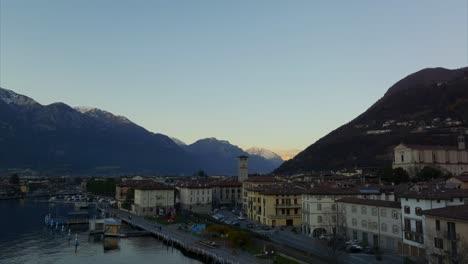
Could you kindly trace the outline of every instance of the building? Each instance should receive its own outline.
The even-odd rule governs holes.
[[[242,183],[236,180],[228,179],[230,180],[220,180],[209,183],[212,188],[212,203],[214,207],[226,206],[240,208],[242,205]]]
[[[465,136],[458,136],[458,146],[442,146],[420,145],[399,144],[394,149],[394,155],[393,168],[402,168],[407,171],[410,176],[415,176],[417,172],[426,167],[435,167],[447,173],[450,173],[454,175],[459,175],[468,170],[468,152],[465,147]]]
[[[302,198],[303,217],[302,232],[307,235],[314,237],[319,237],[324,234],[336,234],[337,228],[337,206],[336,201],[346,197],[352,197],[368,199],[393,201],[395,197],[393,193],[379,188],[360,187],[349,187],[333,185],[321,185],[315,186],[303,193]]]
[[[285,182],[273,176],[253,176],[242,182],[242,202],[244,210],[244,212],[248,212],[247,211],[246,205],[247,207],[248,190],[253,188],[254,187],[262,186],[279,184],[283,182]]]
[[[427,263],[439,264],[468,263],[468,236],[468,205],[462,205],[458,206],[454,206],[422,211],[423,216],[424,215],[426,239],[427,243],[425,243],[426,259]]]
[[[261,224],[267,225],[272,227],[281,226],[300,226],[302,222],[302,207],[301,196],[304,189],[297,186],[279,184],[277,185],[267,185],[252,187],[245,189],[247,193],[247,202],[244,206],[246,214],[249,219]]]
[[[134,202],[132,206],[132,210],[135,214],[140,215],[152,215],[165,214],[169,210],[174,209],[175,201],[175,191],[173,187],[169,186],[159,183],[153,183],[149,184],[145,184],[134,188]]]
[[[423,214],[422,211],[464,204],[464,200],[468,198],[468,190],[458,189],[436,189],[432,190],[427,190],[419,192],[409,192],[402,194],[400,200],[402,208],[402,225],[404,234],[403,241],[402,253],[415,258],[425,258],[425,243],[427,243],[424,234],[425,227]]]
[[[248,156],[242,155],[238,157],[238,178],[241,183],[247,179],[248,179]]]
[[[447,180],[447,184],[448,183],[458,184],[459,188],[464,189],[468,189],[468,172],[466,172],[461,175],[452,177]]]
[[[401,223],[401,207],[400,202],[365,199],[353,197],[346,197],[336,201],[338,205],[338,210],[337,217],[340,218],[338,228],[344,230],[347,238],[360,241],[363,243],[373,247],[377,247],[395,252],[401,247],[402,240]]]
[[[210,213],[212,209],[212,186],[206,181],[193,180],[180,183],[177,186],[177,193],[178,201],[181,209],[188,210],[196,213],[205,214]]]
[[[119,208],[120,208],[121,203],[125,201],[127,198],[127,194],[130,189],[134,189],[139,186],[152,183],[152,181],[144,180],[127,180],[121,182],[116,185],[115,196],[116,201],[118,202]],[[131,197],[131,200],[133,200],[133,197]]]

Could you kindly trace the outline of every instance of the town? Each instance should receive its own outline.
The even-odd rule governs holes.
[[[107,202],[106,208],[114,216],[127,220],[155,223],[177,234],[182,229],[191,228],[209,248],[222,247],[228,248],[244,262],[258,262],[251,256],[247,257],[235,250],[263,258],[276,257],[297,263],[368,263],[374,261],[385,263],[467,263],[468,203],[468,151],[465,145],[465,134],[460,134],[457,146],[408,145],[400,144],[393,148],[394,161],[391,168],[370,173],[363,169],[350,169],[319,174],[275,175],[248,175],[249,156],[238,156],[238,177],[210,176],[201,171],[189,177],[150,177],[146,176],[108,177],[63,177],[13,176],[3,177],[0,192],[0,199],[9,199],[29,197],[62,197],[66,195],[81,194],[105,198]]]

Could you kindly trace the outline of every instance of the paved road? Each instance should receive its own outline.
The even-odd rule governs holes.
[[[374,255],[362,254],[351,254],[343,251],[331,252],[330,248],[324,245],[322,241],[308,237],[302,234],[297,234],[287,230],[282,231],[278,229],[264,230],[259,226],[257,226],[249,230],[266,235],[275,243],[297,249],[305,252],[309,252],[314,255],[327,260],[330,256],[335,256],[339,263],[364,264],[373,263],[389,264],[398,263],[403,263],[404,261],[403,257],[395,255],[383,255],[383,261],[377,261]],[[238,217],[231,212],[226,210],[222,210],[217,212],[224,215],[228,218],[236,218]],[[253,221],[245,220],[241,222],[241,228],[247,228],[247,224],[255,224]]]
[[[129,215],[133,216],[131,220],[132,224],[137,225],[149,231],[158,232],[171,237],[177,240],[182,241],[192,247],[198,248],[208,252],[210,252],[230,262],[237,263],[245,263],[249,264],[262,263],[269,263],[268,260],[259,259],[255,257],[248,253],[240,251],[235,255],[232,254],[231,249],[222,246],[219,248],[213,249],[202,246],[197,243],[195,243],[201,239],[182,231],[175,230],[166,226],[162,226],[156,223],[147,220],[142,217],[137,216],[121,210],[108,208],[108,212],[112,215],[117,214],[119,218],[129,220]],[[158,228],[161,227],[161,230]]]

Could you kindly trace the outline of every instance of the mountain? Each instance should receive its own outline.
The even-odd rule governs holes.
[[[468,67],[454,70],[439,68],[427,68],[412,74],[399,81],[389,88],[383,97],[375,103],[366,111],[350,122],[338,128],[311,145],[291,160],[287,161],[277,169],[274,173],[295,173],[355,167],[379,167],[391,164],[393,147],[401,142],[425,144],[455,144],[457,134],[464,130],[468,120]]]
[[[251,155],[237,146],[231,144],[227,141],[214,138],[207,138],[196,141],[192,144],[186,146],[185,149],[191,154],[198,157],[202,165],[200,168],[209,174],[214,174],[237,175],[237,157],[241,155],[245,155],[249,156],[249,173],[258,173],[262,174],[269,173],[278,167],[276,163],[261,156],[257,155]]]
[[[45,174],[114,174],[125,173],[192,174],[198,167],[199,161],[176,144],[167,136],[150,132],[125,118],[96,108],[73,108],[63,103],[55,103],[48,105],[42,105],[30,98],[5,89],[0,88],[0,170],[19,170],[30,169]]]
[[[184,148],[187,144],[184,142],[176,138],[172,137],[171,136],[171,140],[179,146]]]
[[[282,158],[277,154],[272,151],[262,148],[254,147],[252,147],[244,151],[251,155],[254,155],[262,157],[269,161],[277,167],[278,167],[284,162]]]
[[[273,152],[280,156],[283,161],[289,160],[295,157],[301,150],[297,149],[274,149]]]

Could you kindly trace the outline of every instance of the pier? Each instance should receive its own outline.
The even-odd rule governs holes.
[[[167,245],[179,249],[184,254],[198,259],[206,263],[234,264],[243,263],[262,263],[264,260],[255,257],[245,252],[239,252],[234,256],[228,248],[216,247],[209,248],[199,243],[200,239],[188,234],[181,232],[177,232],[166,227],[149,221],[139,216],[134,215],[125,211],[116,209],[105,209],[98,207],[98,210],[109,214],[120,219],[127,224],[137,229],[147,232]],[[131,215],[132,219],[129,218]]]

